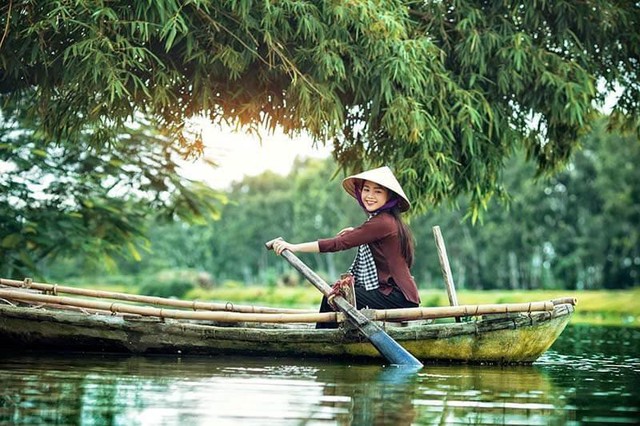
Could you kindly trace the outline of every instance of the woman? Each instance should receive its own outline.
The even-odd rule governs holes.
[[[390,169],[385,166],[348,177],[341,182],[345,190],[354,197],[369,216],[366,222],[356,228],[346,228],[339,232],[336,237],[309,242],[293,244],[283,240],[277,240],[272,247],[278,256],[286,249],[295,252],[333,252],[358,247],[357,255],[349,270],[355,280],[356,308],[386,309],[416,307],[420,304],[417,287],[410,273],[414,252],[411,232],[399,216],[410,208],[410,202]],[[321,302],[320,312],[327,312],[333,310],[325,296]],[[317,328],[334,328],[336,324],[318,324]]]

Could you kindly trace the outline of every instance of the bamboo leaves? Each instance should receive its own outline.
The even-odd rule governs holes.
[[[291,0],[259,2],[240,0],[211,2],[166,0],[126,3],[80,0],[73,2],[42,2],[14,0],[12,10],[0,5],[0,26],[8,28],[0,54],[0,89],[5,117],[25,115],[39,120],[43,134],[60,143],[73,143],[81,133],[91,132],[94,146],[108,146],[124,124],[144,114],[159,123],[181,144],[198,153],[199,142],[180,136],[185,122],[197,114],[247,127],[281,128],[291,135],[307,132],[319,143],[333,143],[342,168],[348,170],[385,163],[399,168],[412,167],[420,180],[404,182],[424,207],[468,192],[479,195],[477,208],[500,187],[501,166],[516,148],[525,146],[543,174],[567,160],[610,90],[622,88],[611,123],[639,131],[638,71],[640,11],[636,3],[605,1],[504,2],[456,1],[420,2],[361,0],[346,2]],[[607,90],[594,89],[600,80]]]

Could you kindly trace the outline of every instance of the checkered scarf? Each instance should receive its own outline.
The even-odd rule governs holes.
[[[349,269],[349,272],[354,276],[355,286],[364,286],[367,291],[376,290],[379,286],[377,271],[373,256],[369,247],[366,243],[358,247],[357,255]]]
[[[376,290],[379,286],[377,271],[374,259],[371,250],[367,244],[363,244],[358,247],[358,250],[356,256],[348,271],[350,273],[354,276],[355,286],[363,286],[367,291]],[[371,214],[368,220],[369,220],[376,214]]]

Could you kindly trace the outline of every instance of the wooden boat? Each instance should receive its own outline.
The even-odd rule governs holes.
[[[368,340],[348,325],[343,314],[338,312],[320,314],[310,311],[167,299],[123,293],[115,293],[23,281],[0,279],[0,342],[13,349],[32,349],[95,352],[120,352],[141,354],[218,355],[318,357],[336,359],[381,360],[381,355]],[[361,311],[370,319],[379,323],[390,337],[422,362],[515,363],[531,363],[543,354],[561,334],[574,311],[575,299],[565,298],[548,301],[514,304],[468,305],[443,307]],[[337,329],[315,330],[314,322],[338,321],[342,325]]]

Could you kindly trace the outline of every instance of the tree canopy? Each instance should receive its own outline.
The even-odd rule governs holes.
[[[638,80],[640,5],[632,0],[538,1],[312,1],[290,0],[256,2],[251,0],[61,1],[7,0],[0,7],[0,90],[4,117],[25,122],[34,119],[40,132],[60,144],[77,144],[82,136],[95,146],[115,144],[124,124],[142,114],[173,135],[176,142],[198,152],[202,141],[184,137],[183,123],[196,115],[245,127],[281,128],[292,136],[306,131],[319,143],[332,143],[337,164],[347,172],[384,163],[392,166],[419,211],[462,194],[469,194],[474,211],[501,190],[501,171],[514,150],[523,147],[542,173],[567,161],[580,135],[587,131],[596,107],[615,89],[620,93],[612,112],[613,124],[624,124],[638,132],[640,88]]]

